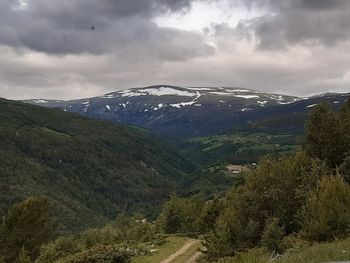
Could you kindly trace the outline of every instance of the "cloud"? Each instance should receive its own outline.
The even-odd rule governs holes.
[[[16,1],[0,0],[0,96],[16,99],[35,98],[68,99],[95,96],[120,89],[157,84],[170,84],[188,86],[239,86],[259,90],[299,95],[306,95],[329,91],[350,91],[350,35],[346,33],[350,25],[350,1],[338,0],[241,0],[247,9],[259,10],[254,18],[248,17],[240,22],[237,27],[222,19],[205,30],[187,31],[176,28],[161,27],[154,22],[156,16],[175,13],[177,18],[182,11],[189,15],[194,1],[212,1],[208,0],[62,0],[22,0],[22,4]],[[242,17],[250,10],[243,10],[236,17]],[[233,8],[233,15],[241,9]],[[234,0],[214,0],[230,2]]]
[[[0,47],[0,62],[1,74],[0,93],[16,99],[33,98],[67,99],[88,97],[100,95],[117,90],[133,87],[157,84],[170,84],[188,86],[239,86],[264,91],[277,92],[296,95],[307,95],[330,91],[340,92],[349,90],[350,84],[350,70],[348,66],[350,44],[349,42],[333,47],[315,46],[311,49],[302,45],[295,45],[287,49],[275,50],[258,50],[254,42],[235,36],[228,38],[224,35],[217,36],[215,44],[217,52],[213,55],[195,57],[185,60],[160,61],[158,58],[150,56],[148,59],[132,61],[124,57],[117,58],[108,54],[75,54],[64,56],[59,56],[37,52],[19,52],[12,48]]]
[[[29,0],[27,7],[22,10],[4,0],[0,0],[0,20],[1,24],[0,33],[0,44],[18,48],[26,48],[36,51],[52,54],[60,54],[93,53],[98,54],[118,52],[128,45],[136,47],[154,49],[156,54],[159,49],[159,56],[168,59],[183,59],[179,55],[181,51],[186,57],[201,55],[207,51],[212,52],[209,46],[205,44],[199,35],[195,33],[191,34],[175,30],[160,28],[152,22],[151,17],[157,13],[190,9],[191,0],[135,0],[131,1],[123,0],[62,0],[58,1],[36,0]]]
[[[255,35],[260,41],[260,47],[265,48],[281,48],[295,44],[312,45],[317,44],[328,45],[335,45],[339,42],[349,40],[350,36],[347,32],[350,25],[350,1],[336,0],[248,0],[243,2],[251,8],[255,7],[268,10],[265,14],[246,23],[240,24],[248,31],[253,31]]]

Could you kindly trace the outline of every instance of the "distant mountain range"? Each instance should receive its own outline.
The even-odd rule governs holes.
[[[334,94],[328,93],[306,98],[277,94],[266,93],[240,88],[218,87],[180,87],[164,85],[127,89],[111,93],[98,97],[68,101],[46,100],[42,99],[28,100],[24,102],[52,108],[58,108],[68,112],[77,113],[84,116],[141,126],[172,139],[185,139],[193,137],[227,133],[234,130],[267,120],[279,118],[289,118],[293,120],[293,116],[305,115],[313,106],[324,101],[328,102],[335,107],[342,105],[350,94]],[[303,122],[295,123],[296,128],[292,122],[288,124],[289,129],[304,129],[299,124]]]

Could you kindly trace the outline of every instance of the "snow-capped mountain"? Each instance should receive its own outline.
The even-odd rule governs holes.
[[[181,87],[160,85],[147,87],[127,89],[107,94],[100,97],[69,101],[35,100],[25,101],[30,103],[48,107],[60,108],[65,111],[84,115],[95,118],[99,118],[136,125],[151,129],[157,133],[178,138],[221,133],[234,126],[258,120],[267,114],[272,115],[281,111],[288,105],[307,104],[302,110],[318,102],[308,104],[308,100],[320,101],[319,97],[307,98],[302,98],[284,95],[266,93],[240,88],[216,87]],[[343,100],[339,99],[339,103],[343,103],[346,98],[344,95]]]

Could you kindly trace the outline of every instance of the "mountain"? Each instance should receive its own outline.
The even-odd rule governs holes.
[[[28,102],[42,106],[59,108],[65,111],[77,113],[86,116],[141,126],[150,129],[156,133],[172,138],[187,138],[198,136],[221,133],[235,125],[245,123],[246,116],[255,115],[253,113],[267,107],[289,104],[301,99],[299,98],[285,95],[262,93],[246,89],[234,88],[197,87],[187,88],[171,86],[149,86],[151,87],[129,89],[107,94],[103,96],[86,99],[67,101],[29,100]]]
[[[26,102],[42,106],[57,108],[89,117],[137,125],[149,129],[158,134],[166,137],[176,144],[184,156],[200,165],[207,167],[221,162],[238,163],[257,162],[262,155],[293,151],[299,147],[304,129],[304,123],[309,113],[315,105],[327,101],[336,111],[349,98],[350,94],[327,93],[306,98],[266,93],[240,88],[214,87],[180,87],[160,85],[141,88],[123,90],[93,98],[69,101],[30,100]]]
[[[101,224],[115,217],[118,213],[140,211],[148,215],[154,213],[162,202],[176,189],[182,190],[181,183],[185,178],[185,174],[194,167],[177,154],[166,144],[146,130],[136,127],[132,127],[88,118],[54,109],[48,109],[28,104],[0,99],[0,215],[5,213],[6,209],[13,203],[32,195],[47,195],[56,207],[56,214],[61,232],[70,232]]]
[[[249,116],[245,113],[246,123],[233,126],[223,134],[217,134],[206,136],[192,138],[184,141],[179,145],[183,155],[189,157],[198,164],[206,166],[224,162],[245,164],[259,161],[261,157],[267,154],[279,154],[288,152],[292,152],[300,148],[303,139],[304,125],[313,107],[321,103],[328,103],[336,112],[340,108],[349,97],[349,94],[333,94],[328,93],[308,98],[301,99],[292,103],[266,107],[263,110],[255,111],[255,116],[251,112]]]

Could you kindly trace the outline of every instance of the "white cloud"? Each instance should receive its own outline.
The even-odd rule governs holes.
[[[236,27],[242,20],[250,19],[260,16],[261,10],[253,9],[247,9],[237,1],[222,0],[208,2],[198,1],[193,2],[192,7],[188,12],[181,11],[174,13],[168,13],[160,15],[154,18],[154,20],[160,27],[168,27],[183,30],[189,30],[202,31],[214,24],[226,23],[232,27]]]

